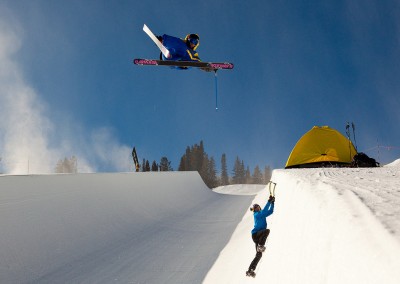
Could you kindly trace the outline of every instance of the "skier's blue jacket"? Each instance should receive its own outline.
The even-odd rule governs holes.
[[[272,214],[274,210],[274,203],[272,203],[268,201],[266,205],[263,210],[258,211],[253,213],[254,217],[254,227],[251,233],[254,234],[258,232],[267,228],[267,225],[266,218]]]
[[[195,51],[198,46],[198,45],[193,48],[194,49],[189,48],[184,40],[171,36],[164,34],[162,37],[162,42],[163,44],[168,50],[170,52],[171,58],[165,58],[163,54],[163,60],[186,61],[200,61],[199,54]]]

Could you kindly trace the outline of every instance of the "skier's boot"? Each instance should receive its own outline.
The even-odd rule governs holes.
[[[246,271],[246,276],[255,278],[256,274],[255,275],[254,269],[248,269],[250,270]]]
[[[261,252],[261,253],[265,251],[266,247],[265,249],[265,246],[261,245],[258,245],[257,248],[257,252]]]

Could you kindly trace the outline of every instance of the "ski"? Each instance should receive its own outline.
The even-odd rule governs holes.
[[[226,70],[233,69],[234,67],[235,66],[231,63],[227,62],[219,63],[221,62],[208,62],[186,61],[177,61],[165,60],[145,59],[134,59],[133,63],[137,65],[156,66],[160,66],[183,67],[192,67],[204,69],[208,69],[211,71],[221,70],[225,69]]]
[[[148,25],[144,24],[143,29],[144,32],[150,37],[160,50],[162,53],[166,58],[170,58],[169,52],[168,50],[157,38],[147,26]]]

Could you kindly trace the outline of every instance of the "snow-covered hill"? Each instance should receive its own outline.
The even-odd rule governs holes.
[[[398,161],[382,168],[332,169],[334,168],[311,169],[274,170],[272,180],[277,182],[275,212],[268,220],[271,233],[268,240],[266,252],[258,267],[257,279],[244,279],[243,274],[255,254],[254,246],[251,240],[249,232],[253,221],[251,212],[247,212],[206,278],[205,283],[351,283],[400,283],[400,164]],[[253,203],[265,204],[269,193],[265,190],[256,196]]]
[[[161,173],[98,174],[34,176],[0,176],[0,283],[199,283],[203,279],[225,245],[254,197],[222,195],[213,192],[205,186],[197,172],[171,172]]]
[[[398,283],[400,276],[400,162],[394,162],[389,166],[373,169],[328,169],[274,170],[272,180],[277,182],[275,213],[267,219],[271,231],[266,251],[258,267],[256,279],[246,278],[245,273],[255,253],[250,233],[253,225],[252,215],[248,208],[255,202],[264,205],[268,197],[268,189],[258,186],[232,186],[211,191],[206,187],[197,173],[188,172],[99,174],[32,176],[0,176],[0,283],[336,283]]]

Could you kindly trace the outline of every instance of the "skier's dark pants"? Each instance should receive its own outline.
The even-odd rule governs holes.
[[[257,233],[253,234],[252,233],[252,238],[255,244],[256,250],[257,251],[257,246],[259,245],[263,245],[264,247],[267,238],[270,232],[269,228],[264,230],[258,231]],[[251,269],[255,270],[257,265],[260,260],[262,256],[262,254],[261,252],[257,252],[255,258],[253,260],[250,265],[249,270]]]

